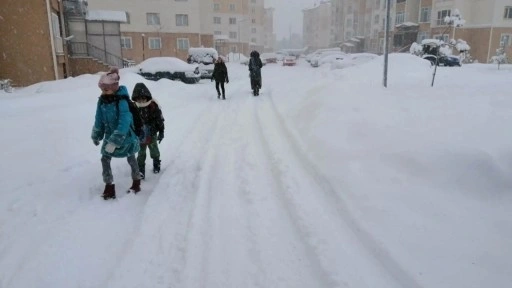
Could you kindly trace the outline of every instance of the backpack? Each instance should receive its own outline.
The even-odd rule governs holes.
[[[141,117],[139,109],[134,102],[129,99],[128,96],[118,96],[116,100],[118,117],[119,117],[119,101],[122,100],[126,100],[128,104],[129,110],[132,115],[133,121],[133,126],[131,127],[134,132],[139,138],[140,139],[144,139],[148,137],[144,134],[147,134],[147,131],[145,131],[142,117]]]

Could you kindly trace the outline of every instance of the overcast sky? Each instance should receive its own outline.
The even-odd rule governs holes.
[[[265,7],[275,7],[274,26],[274,30],[277,35],[277,41],[284,37],[288,37],[290,26],[293,34],[294,33],[302,34],[302,9],[307,8],[313,7],[314,3],[321,2],[318,0],[265,0]]]

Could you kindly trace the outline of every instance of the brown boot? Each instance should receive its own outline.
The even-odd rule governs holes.
[[[116,198],[115,191],[115,184],[106,184],[105,187],[104,192],[102,196],[104,199],[105,200],[114,199]]]
[[[140,186],[141,181],[140,179],[138,180],[133,180],[132,184],[133,185],[129,188],[128,193],[132,192],[136,194],[137,193],[141,191],[141,187]]]

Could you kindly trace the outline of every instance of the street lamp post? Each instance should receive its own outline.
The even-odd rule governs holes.
[[[142,38],[142,58],[144,62],[145,59],[145,34],[143,34],[145,33],[141,34]]]

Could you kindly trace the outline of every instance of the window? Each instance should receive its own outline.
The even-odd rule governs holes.
[[[177,45],[179,50],[188,50],[189,48],[189,39],[187,38],[178,38],[177,41]]]
[[[449,10],[440,10],[442,11],[438,11],[437,20],[437,25],[444,25],[446,24],[444,20],[445,18],[450,16],[451,15],[451,11]]]
[[[429,33],[427,32],[421,31],[423,32],[419,32],[418,35],[418,40],[417,38],[418,43],[422,43],[420,42],[424,40],[424,39],[428,39],[429,37]]]
[[[375,5],[376,8],[380,8],[381,4],[380,5],[380,0],[376,0]]]
[[[234,4],[229,4],[229,10],[231,11],[235,11],[236,9],[236,5]]]
[[[256,3],[256,0],[251,0],[251,3]]]
[[[504,17],[506,19],[512,19],[512,6],[507,6],[506,8],[505,6]]]
[[[159,13],[148,13],[146,14],[147,18],[147,25],[160,25],[160,20]]]
[[[60,23],[58,15],[54,13],[53,12],[51,16],[52,24],[52,28],[54,40],[55,50],[56,53],[63,53],[63,42],[61,34],[60,25]]]
[[[252,23],[255,24],[256,23],[256,19],[252,19]]]
[[[401,24],[404,23],[405,17],[405,13],[403,12],[397,12],[396,14],[395,25]]]
[[[149,49],[151,49],[156,50],[161,49],[161,38],[150,38],[148,39],[149,43]]]
[[[121,37],[121,48],[126,49],[130,49],[134,48],[132,46],[132,38],[130,37]]]
[[[238,24],[237,23],[236,18],[229,18],[229,24],[234,25]]]
[[[126,24],[130,24],[130,14],[127,12],[125,12],[127,21]]]
[[[379,15],[375,15],[374,18],[374,24],[379,24],[380,20],[380,16]]]
[[[431,14],[431,8],[429,7],[423,7],[421,8],[420,17],[420,23],[426,23],[430,22]]]
[[[237,32],[229,32],[229,38],[232,39],[237,39]]]
[[[254,26],[251,30],[252,33],[257,33],[257,30]]]
[[[212,4],[215,5],[213,7],[214,11],[219,11],[220,9],[220,5],[221,4],[217,3]]]
[[[214,24],[221,24],[221,17],[214,17]]]
[[[222,35],[222,31],[214,31],[214,35]]]
[[[253,14],[257,13],[256,12],[255,8],[251,8],[252,15]]]
[[[397,0],[396,2],[397,4],[406,2],[406,0]]]
[[[439,35],[434,35],[434,39],[441,40],[446,43],[448,43],[449,36],[447,34],[443,35],[437,34]]]
[[[512,35],[512,34],[501,34],[500,42],[500,46],[502,46],[506,47],[511,45]]]
[[[184,14],[176,14],[176,26],[188,26],[188,15]]]
[[[235,45],[231,46],[231,48],[230,49],[232,53],[236,53],[238,49],[237,50],[237,46],[233,46]]]
[[[251,38],[251,42],[253,43],[256,43],[257,41],[257,39],[255,38]]]

